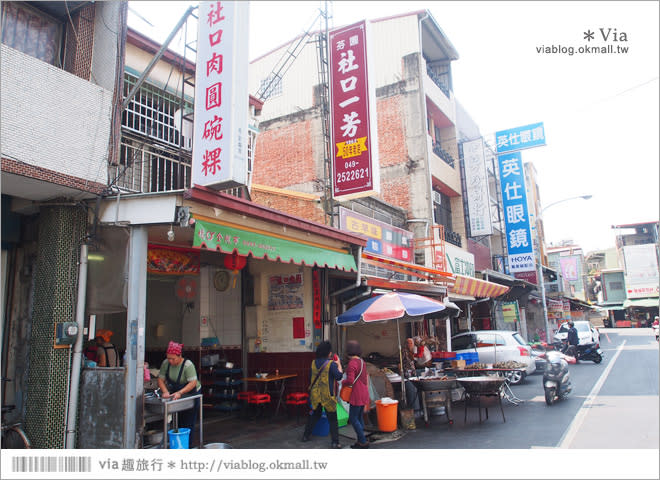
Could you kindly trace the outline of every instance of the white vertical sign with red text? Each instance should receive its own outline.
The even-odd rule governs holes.
[[[213,2],[200,2],[196,66],[193,155],[192,164],[192,183],[213,188],[229,188],[247,184],[248,104],[247,76],[248,68],[248,34],[249,2],[217,1]]]
[[[368,23],[364,21],[334,30],[329,35],[330,108],[332,152],[333,198],[345,200],[379,193],[380,187],[377,136],[377,124],[375,90],[369,82],[370,60],[368,53]]]

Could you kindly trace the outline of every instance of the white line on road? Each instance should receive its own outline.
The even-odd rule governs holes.
[[[603,372],[587,397],[571,424],[558,443],[557,448],[569,448],[574,439],[586,416],[591,405],[594,401],[617,359],[626,344],[626,340],[624,340],[617,350],[609,364]]]

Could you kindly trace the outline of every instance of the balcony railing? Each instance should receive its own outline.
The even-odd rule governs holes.
[[[439,143],[434,141],[433,144],[433,152],[442,159],[446,163],[453,168],[455,168],[455,161],[453,157],[449,153],[442,149]]]
[[[427,74],[438,88],[449,98],[450,97],[450,93],[448,88],[443,81],[442,76],[438,74],[434,71],[427,65]]]
[[[456,246],[461,247],[462,245],[462,240],[461,235],[448,229],[445,227],[444,233],[445,241]]]
[[[186,153],[178,153],[166,148],[161,148],[149,143],[132,139],[123,135],[121,142],[121,150],[120,165],[110,167],[110,182],[119,187],[130,192],[149,193],[184,189],[191,188],[191,156]]]

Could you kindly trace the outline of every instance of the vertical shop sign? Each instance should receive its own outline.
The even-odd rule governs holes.
[[[507,238],[507,243],[509,263],[509,269],[511,273],[528,271],[533,271],[535,267],[535,259],[528,212],[524,171],[520,152],[498,156],[502,196]]]
[[[320,272],[318,269],[314,269],[312,273],[313,306],[313,324],[315,329],[322,329],[322,319],[321,321],[322,313],[321,288],[320,276]]]
[[[333,198],[345,200],[379,193],[379,171],[375,108],[375,90],[369,82],[369,65],[367,23],[363,21],[358,23],[332,31],[329,35],[330,107],[331,112],[330,119],[332,150],[331,154]]]
[[[200,2],[198,32],[195,90],[194,124],[192,168],[192,183],[213,188],[227,188],[247,184],[247,153],[248,133],[247,126],[248,104],[247,78],[248,64],[248,2],[217,1],[213,2]]]
[[[492,235],[492,230],[490,207],[490,201],[488,187],[488,180],[485,162],[483,138],[462,143],[469,218],[470,236]]]

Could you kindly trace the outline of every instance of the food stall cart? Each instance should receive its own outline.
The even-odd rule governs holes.
[[[424,417],[425,425],[429,427],[429,407],[443,407],[449,424],[453,426],[452,406],[452,392],[460,387],[457,381],[457,377],[443,375],[441,376],[413,377],[408,379],[414,384],[418,391],[420,398]]]
[[[402,363],[402,351],[398,325],[398,321],[422,321],[425,315],[439,312],[447,308],[444,304],[436,300],[419,295],[399,292],[391,292],[384,294],[376,295],[355,305],[345,312],[335,318],[338,326],[345,326],[384,321],[397,320],[397,337],[399,357],[399,367]],[[401,385],[403,403],[405,406],[405,380]],[[403,372],[400,373],[403,378]]]

